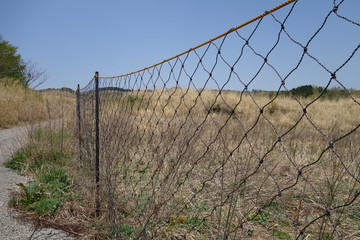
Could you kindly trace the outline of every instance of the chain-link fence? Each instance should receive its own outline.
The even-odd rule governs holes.
[[[97,213],[108,218],[114,237],[140,239],[360,239],[360,206],[359,202],[360,186],[359,132],[360,114],[359,92],[350,88],[348,84],[359,76],[359,39],[352,36],[359,36],[359,22],[343,14],[354,2],[344,1],[324,1],[319,12],[307,14],[312,8],[310,1],[289,1],[249,22],[186,52],[137,72],[114,77],[94,77],[86,87],[78,91],[78,107],[80,159],[96,196]],[[295,21],[300,14],[304,21],[300,23]]]

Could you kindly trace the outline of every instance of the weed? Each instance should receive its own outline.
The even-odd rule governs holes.
[[[325,240],[329,240],[333,239],[332,235],[328,233],[324,233],[323,235],[322,233],[321,239]]]
[[[130,236],[135,235],[135,233],[139,232],[140,228],[134,227],[128,224],[120,224],[118,227],[118,231],[123,234],[129,237],[132,237]]]
[[[38,181],[31,181],[27,186],[22,183],[17,184],[23,191],[23,195],[18,198],[17,199],[18,203],[19,203],[26,209],[32,204],[35,202],[39,201],[44,194],[44,192],[42,188],[40,186]]]
[[[94,222],[89,223],[87,227],[90,228],[103,228],[104,227],[104,223],[102,222],[96,221],[92,221]]]
[[[208,202],[204,201],[200,202],[196,202],[194,208],[194,210],[201,211],[201,212],[206,211],[210,209],[210,206]]]
[[[187,217],[185,216],[177,216],[175,217],[171,217],[170,221],[169,226],[174,226],[178,224],[182,224],[186,222],[187,221]]]
[[[254,230],[249,229],[245,231],[245,234],[250,237],[252,237],[254,233]]]
[[[354,211],[350,213],[349,217],[352,219],[357,220],[358,225],[360,226],[360,210],[358,209],[359,210],[354,210]]]
[[[19,150],[11,157],[11,159],[10,160],[4,163],[4,166],[11,169],[15,170],[19,172],[23,169],[25,163],[30,156],[30,152],[28,149],[30,148],[24,148]]]
[[[64,169],[63,168],[53,167],[51,168],[48,169],[48,170],[41,173],[38,178],[40,181],[46,184],[48,184],[55,183],[60,185],[61,186],[65,186],[69,185],[69,180]]]
[[[35,130],[33,135],[34,141],[39,141],[45,137],[45,128],[41,127],[40,127]]]
[[[275,238],[276,239],[290,240],[294,238],[290,236],[291,235],[287,233],[282,231],[276,230],[272,230],[272,234]]]
[[[284,220],[280,222],[280,226],[283,227],[289,227],[290,226],[290,222],[286,220]]]
[[[269,213],[265,211],[261,211],[260,213],[251,215],[247,219],[251,221],[259,224],[265,226],[270,222],[273,221],[270,219],[270,215]]]
[[[39,175],[35,181],[31,181],[26,185],[22,184],[24,183],[16,184],[22,188],[22,193],[17,197],[11,200],[11,205],[18,205],[28,211],[32,211],[41,216],[54,214],[57,209],[62,206],[65,194],[68,190],[70,182],[68,178],[65,173],[65,170],[58,167],[50,167],[48,168],[44,168],[43,172]]]
[[[193,227],[193,228],[202,229],[207,227],[208,225],[209,227],[209,222],[206,220],[202,219],[197,216],[189,216],[188,218],[187,216],[185,223]]]
[[[277,104],[274,102],[272,102],[268,108],[269,112],[271,115],[275,113],[275,112],[279,110],[279,108],[278,104]]]
[[[142,174],[146,173],[148,169],[149,171],[150,167],[151,166],[147,166],[144,168],[139,170],[138,172]]]
[[[26,209],[30,211],[33,211],[38,215],[42,216],[47,215],[51,215],[55,213],[58,208],[62,206],[62,204],[61,200],[57,198],[53,198],[49,197],[50,198],[42,198],[39,200],[29,205]]]
[[[234,112],[232,108],[226,105],[224,106],[219,103],[216,104],[210,108],[208,112],[210,113],[223,114],[228,115],[232,115]]]
[[[134,106],[137,106],[141,108],[145,107],[149,104],[149,100],[143,97],[143,96],[132,95],[128,95],[126,96],[125,96],[123,101],[129,104],[131,108],[134,108]]]
[[[141,98],[137,96],[129,95],[126,97],[126,99],[130,104],[132,106],[137,102],[141,100]]]

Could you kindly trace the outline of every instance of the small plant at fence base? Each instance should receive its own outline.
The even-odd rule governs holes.
[[[27,160],[30,156],[30,148],[28,147],[24,148],[23,148],[19,151],[15,152],[15,153],[11,158],[10,160],[4,163],[4,166],[11,169],[18,171],[20,174],[25,167],[26,162]]]
[[[13,154],[12,158],[7,162],[4,165],[25,175],[33,179],[25,183],[19,183],[17,190],[12,193],[12,197],[8,204],[12,207],[24,213],[24,218],[29,218],[35,221],[39,221],[42,226],[56,227],[75,235],[92,238],[107,239],[110,233],[115,231],[105,220],[94,217],[94,207],[93,202],[89,202],[88,196],[93,195],[93,188],[87,188],[87,175],[80,171],[82,167],[77,160],[75,156],[75,152],[73,147],[76,140],[69,127],[62,127],[52,125],[51,127],[39,127],[30,132],[28,144],[23,147]],[[125,231],[125,237],[132,228],[126,229],[126,224],[122,227],[117,227],[115,232],[119,232]]]
[[[52,127],[38,127],[33,131],[30,132],[30,140],[26,145],[13,154],[12,158],[4,164],[7,167],[29,176],[33,179],[26,183],[17,183],[18,190],[13,193],[9,205],[23,211],[33,213],[29,216],[39,217],[43,220],[52,216],[68,202],[74,198],[74,190],[71,177],[68,170],[68,165],[73,157],[72,148],[69,148],[69,144],[71,144],[72,138],[70,133],[64,129]]]
[[[38,216],[50,215],[54,214],[58,208],[62,207],[62,206],[67,194],[69,193],[70,183],[69,177],[66,174],[64,169],[57,167],[47,167],[46,169],[42,169],[42,171],[38,177],[33,181],[31,181],[26,184],[21,183],[17,185],[21,187],[21,191],[18,195],[13,197],[9,204],[15,207],[20,207],[26,211],[35,212]]]

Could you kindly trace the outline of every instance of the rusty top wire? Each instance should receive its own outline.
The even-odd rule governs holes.
[[[141,72],[170,61],[176,58],[186,54],[199,48],[216,40],[227,35],[228,34],[237,30],[258,20],[288,5],[293,2],[298,1],[296,0],[289,0],[268,11],[266,11],[258,16],[234,28],[233,28],[226,32],[201,44],[179,54],[167,59],[163,61],[136,71],[129,73],[121,75],[109,77],[105,77],[101,76],[102,79],[111,78],[122,77],[130,75]]]

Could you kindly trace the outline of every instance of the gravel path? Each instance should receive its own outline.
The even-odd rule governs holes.
[[[10,210],[7,206],[9,199],[9,195],[12,189],[14,189],[17,183],[28,181],[25,177],[18,175],[15,171],[8,169],[3,166],[3,163],[8,160],[12,153],[21,146],[21,141],[26,137],[27,127],[17,127],[10,129],[0,130],[0,240],[21,239],[30,239],[43,240],[47,239],[51,240],[64,239],[75,239],[64,232],[49,228],[35,229],[35,227],[29,224],[24,223],[10,216],[16,214]]]

